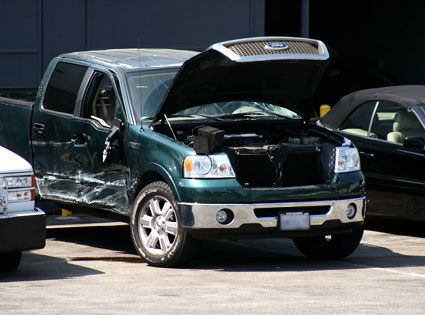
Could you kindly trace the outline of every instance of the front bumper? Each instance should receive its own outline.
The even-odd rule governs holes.
[[[256,225],[261,227],[265,232],[266,230],[277,231],[279,224],[279,213],[294,212],[298,212],[309,213],[310,221],[310,228],[316,230],[323,226],[327,228],[331,224],[334,229],[342,228],[346,225],[361,224],[364,222],[365,210],[365,197],[361,197],[352,199],[298,202],[270,203],[240,204],[219,204],[179,203],[179,209],[181,221],[184,228],[194,230],[204,230],[213,229],[216,231],[221,230],[236,231],[243,226],[250,225]],[[221,224],[217,222],[216,217],[217,212],[223,209],[228,209],[233,213],[234,217],[232,221],[226,224]],[[346,210],[349,204],[354,204],[357,210],[356,215],[351,219],[347,217]]]
[[[36,207],[34,210],[28,211],[23,211],[9,212],[6,214],[0,214],[0,252],[13,252],[26,250],[43,248],[45,246],[46,228],[46,218],[45,213]]]

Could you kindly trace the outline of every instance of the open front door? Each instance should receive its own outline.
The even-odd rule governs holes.
[[[122,106],[122,102],[117,92],[117,84],[112,74],[106,71],[96,71],[80,65],[69,63],[59,62],[54,70],[47,88],[42,108],[34,113],[33,130],[34,167],[37,178],[37,183],[40,194],[44,198],[85,207],[107,209],[120,213],[126,212],[128,207],[127,190],[127,170],[124,158],[119,147],[117,138],[117,146],[112,145],[106,162],[103,158],[106,139],[111,132],[111,125],[115,118],[117,108]]]
[[[106,71],[93,71],[88,82],[86,92],[81,102],[80,116],[75,122],[73,153],[79,171],[80,189],[80,197],[83,202],[89,204],[93,207],[107,209],[120,213],[128,213],[127,183],[128,171],[121,143],[121,122],[116,119],[116,114],[122,106],[122,102],[117,85],[118,81],[112,74]],[[115,136],[110,141],[106,142],[107,137],[113,132]]]

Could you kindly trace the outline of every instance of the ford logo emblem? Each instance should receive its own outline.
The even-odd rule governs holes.
[[[273,42],[275,43],[270,43],[265,46],[264,48],[268,50],[284,50],[289,48],[290,47],[286,44],[277,42]]]

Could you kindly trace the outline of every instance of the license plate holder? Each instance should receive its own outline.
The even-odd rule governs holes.
[[[279,229],[283,231],[296,230],[309,230],[310,228],[310,217],[309,213],[301,212],[283,212],[279,213]]]

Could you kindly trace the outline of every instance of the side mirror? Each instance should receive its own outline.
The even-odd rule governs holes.
[[[114,118],[111,124],[113,129],[113,127],[115,127],[119,128],[121,130],[123,127],[123,121],[122,123],[121,119],[117,118]]]
[[[109,135],[106,137],[105,144],[105,148],[103,152],[103,163],[105,163],[110,155],[112,148],[113,143],[119,140],[119,136],[120,136],[123,125],[122,121],[119,119],[115,118],[112,122],[112,126],[111,126]]]
[[[123,128],[123,124],[121,120],[117,118],[116,118],[112,121],[111,125],[110,132],[106,139],[106,141],[108,141],[111,143],[118,139],[121,132]]]
[[[403,143],[403,147],[408,148],[425,149],[425,140],[423,137],[417,136],[410,136],[405,138]]]

